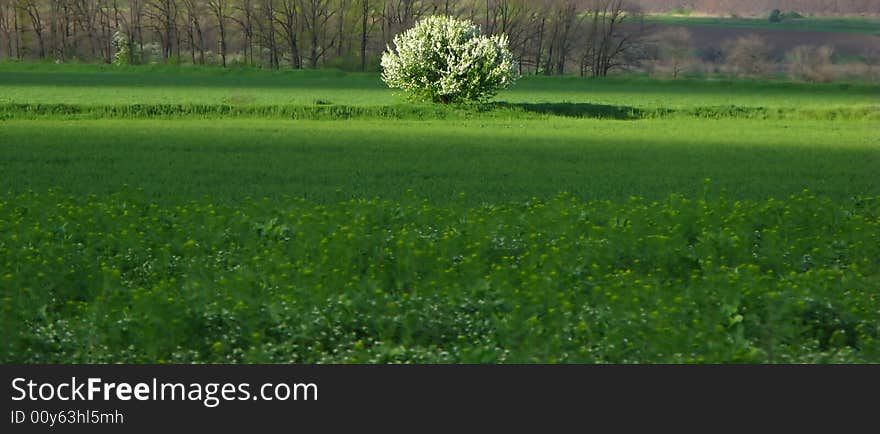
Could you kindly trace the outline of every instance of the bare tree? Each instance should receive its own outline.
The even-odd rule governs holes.
[[[256,21],[259,29],[259,33],[260,45],[269,50],[269,66],[274,69],[279,68],[280,64],[279,44],[277,39],[275,26],[276,22],[276,4],[277,0],[260,0],[260,13],[262,18]]]
[[[527,0],[491,0],[487,2],[487,10],[491,11],[487,20],[491,22],[491,27],[496,34],[504,34],[508,36],[510,50],[514,53],[520,53],[519,69],[521,74],[522,70],[522,60],[526,43],[530,40],[528,29],[528,25],[532,14]]]
[[[18,57],[13,54],[13,41],[12,16],[14,13],[11,0],[0,0],[0,34],[6,46],[6,56],[13,57]]]
[[[362,9],[361,14],[361,34],[360,49],[361,71],[366,71],[367,55],[367,49],[369,34],[368,24],[369,22],[371,9],[370,8],[370,0],[361,0],[361,5]]]
[[[383,34],[383,45],[390,43],[393,36],[403,30],[412,26],[419,17],[423,16],[425,12],[433,10],[433,6],[428,1],[408,0],[383,0],[381,10]]]
[[[543,59],[544,44],[546,31],[547,15],[548,8],[546,6],[542,9],[535,13],[533,19],[537,25],[536,38],[536,45],[534,65],[536,75],[540,72]]]
[[[119,26],[119,13],[118,0],[97,0],[97,13],[98,35],[97,39],[100,45],[99,52],[105,63],[111,63],[113,54],[113,34]]]
[[[100,41],[99,27],[99,6],[96,1],[86,0],[72,0],[72,10],[74,19],[73,24],[75,34],[77,30],[85,31],[85,35],[83,35],[90,45],[92,58],[97,58],[101,57],[102,45]]]
[[[281,9],[276,19],[285,35],[285,38],[289,51],[291,67],[299,70],[302,66],[298,38],[298,17],[297,4],[295,0],[281,0]]]
[[[237,23],[245,38],[244,54],[249,64],[253,64],[254,34],[254,20],[255,12],[252,0],[238,0],[237,4],[232,8],[239,12],[238,16],[232,14],[229,18]]]
[[[581,59],[581,74],[585,76],[587,72],[594,76],[607,76],[609,72],[615,69],[629,70],[637,66],[644,57],[644,38],[646,31],[642,13],[636,4],[630,3],[625,0],[592,0],[587,16],[588,24],[588,29],[585,33],[586,38]]]
[[[143,32],[144,10],[144,0],[128,0],[128,16],[124,23],[127,29],[126,34],[128,38],[128,43],[130,48],[137,46],[138,50],[129,49],[129,64],[141,64],[145,62],[144,55],[144,41]]]
[[[348,4],[348,0],[337,0],[336,9],[338,11],[336,20],[337,26],[337,35],[335,39],[337,41],[336,46],[336,56],[339,57],[343,56],[343,51],[345,48],[345,41],[347,38],[345,30],[346,24],[346,12]]]
[[[218,31],[218,48],[221,59],[221,64],[224,68],[227,66],[227,32],[226,23],[229,6],[229,0],[208,0],[208,6],[217,23]]]
[[[205,14],[204,8],[206,4],[197,0],[181,0],[182,5],[186,21],[185,31],[190,52],[190,56],[192,64],[205,64],[205,48],[206,42],[203,30],[202,18]],[[197,51],[199,56],[197,61],[196,56]]]
[[[572,37],[580,26],[581,22],[581,16],[579,13],[579,2],[576,0],[567,0],[558,3],[555,9],[555,13],[554,28],[553,32],[554,36],[551,41],[550,53],[547,70],[549,72],[555,70],[557,74],[561,75],[565,73],[565,69],[574,42]],[[551,64],[553,56],[553,48],[556,48],[558,54],[555,60],[555,66]]]
[[[146,4],[145,15],[151,19],[155,32],[159,37],[162,48],[162,56],[163,60],[167,60],[174,56],[174,51],[175,43],[179,38],[177,25],[178,13],[179,15],[178,6],[175,0],[148,0]]]
[[[432,14],[440,14],[450,16],[456,16],[460,13],[462,0],[435,0],[431,6]]]
[[[319,61],[324,55],[328,49],[332,47],[336,42],[335,40],[327,41],[328,24],[336,11],[330,8],[330,0],[300,0],[300,6],[302,13],[303,25],[310,38],[310,49],[309,62],[311,68],[317,68]]]
[[[66,0],[49,0],[49,36],[48,49],[53,57],[60,60],[64,60],[65,56],[67,38],[64,22],[68,19],[65,15],[64,7]]]
[[[32,30],[37,38],[39,50],[39,58],[45,58],[46,54],[44,32],[44,24],[41,12],[41,7],[36,0],[23,0],[21,4],[22,9],[24,9],[29,18]]]

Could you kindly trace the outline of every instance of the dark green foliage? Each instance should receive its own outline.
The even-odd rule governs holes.
[[[695,117],[713,119],[868,120],[880,120],[880,108],[866,106],[821,108],[716,106],[678,108],[642,108],[583,103],[506,103],[502,102],[471,106],[423,106],[407,104],[384,106],[361,106],[337,105],[325,100],[316,100],[314,105],[248,105],[232,99],[230,104],[146,104],[112,105],[0,103],[0,119],[118,119],[238,118],[312,120],[384,119],[389,120],[433,120],[478,118],[531,119],[552,116],[583,118],[627,120]]]
[[[771,23],[777,23],[783,21],[784,17],[785,17],[783,13],[778,9],[775,9],[770,13],[768,18]]]

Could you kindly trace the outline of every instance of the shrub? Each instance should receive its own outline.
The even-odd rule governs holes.
[[[812,46],[799,46],[795,48],[788,54],[789,68],[789,74],[793,79],[814,82],[832,82],[835,78],[835,73],[832,62],[833,48],[828,45],[818,47]]]
[[[382,78],[390,87],[404,90],[414,99],[437,102],[446,104],[486,100],[513,83],[516,78],[515,61],[507,47],[508,41],[506,35],[484,36],[476,26],[470,22],[444,16],[432,16],[421,21],[412,28],[394,38],[395,49],[388,48],[381,59]]]
[[[782,21],[784,17],[784,15],[779,9],[775,9],[770,13],[769,17],[769,21],[773,23],[777,23]]]
[[[731,72],[741,76],[756,77],[765,76],[770,72],[771,66],[771,53],[765,40],[759,36],[754,34],[745,36],[739,38],[731,44],[726,57],[728,67]]]

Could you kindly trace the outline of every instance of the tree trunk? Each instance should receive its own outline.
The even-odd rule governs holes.
[[[366,55],[368,39],[368,26],[369,4],[369,0],[362,0],[363,11],[362,20],[361,47],[361,71],[366,71]]]
[[[535,74],[537,75],[540,71],[543,52],[544,35],[546,18],[542,17],[540,26],[536,53],[535,64]]]
[[[337,57],[341,57],[343,54],[344,45],[343,42],[345,38],[344,31],[344,25],[346,6],[346,0],[339,0],[339,15],[337,33],[337,41],[338,41],[336,53]]]
[[[224,68],[227,66],[226,55],[227,55],[226,34],[224,19],[223,20],[222,12],[218,13],[219,33],[220,33],[219,48],[221,59],[221,63]]]

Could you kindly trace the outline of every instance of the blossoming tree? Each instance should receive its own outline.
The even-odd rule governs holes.
[[[382,78],[390,87],[404,90],[414,99],[448,104],[485,101],[516,81],[517,75],[514,59],[508,48],[508,41],[506,35],[486,36],[473,23],[445,16],[433,16],[420,21],[412,28],[394,37],[395,48],[388,47],[381,60]]]

